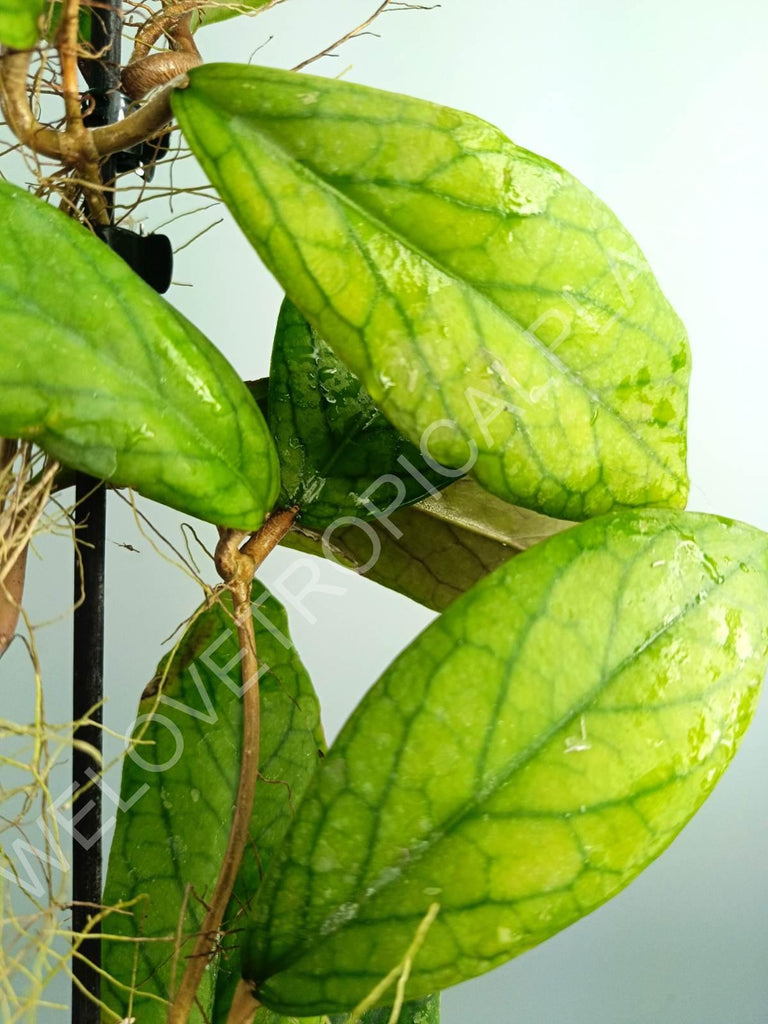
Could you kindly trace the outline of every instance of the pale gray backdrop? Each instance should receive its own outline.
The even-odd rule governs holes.
[[[611,205],[636,236],[690,332],[694,356],[690,428],[691,508],[740,517],[768,530],[765,291],[768,223],[765,206],[768,7],[758,0],[737,0],[727,5],[708,0],[538,0],[534,3],[444,1],[438,10],[388,13],[374,26],[381,38],[365,36],[314,68],[326,76],[345,72],[349,80],[408,93],[472,111],[499,125],[516,141],[565,165]],[[444,996],[444,1024],[498,1021],[513,1024],[766,1024],[768,1020],[768,828],[768,700],[764,703],[740,753],[713,797],[673,847],[619,898],[564,933],[493,974],[453,989]],[[164,640],[197,603],[197,587],[154,554],[122,503],[113,497],[110,507],[107,596],[107,723],[119,733],[128,728],[143,683],[151,676]],[[225,212],[213,209],[179,220],[168,228],[177,246],[222,215],[223,223],[177,255],[176,286],[168,296],[216,342],[246,378],[266,375],[280,293]],[[314,621],[292,614],[293,635],[323,700],[329,738],[383,667],[431,618],[424,608],[324,565],[322,581],[346,591],[307,598]],[[375,0],[290,0],[267,14],[211,28],[199,37],[206,59],[246,61],[260,45],[255,61],[287,68],[322,48],[369,14]],[[67,542],[42,541],[31,568],[28,605],[36,622],[66,612],[70,598]],[[50,720],[68,719],[69,621],[38,630]],[[19,644],[1,664],[3,716],[30,718],[32,684],[27,660]],[[147,503],[143,507],[170,537],[178,540],[180,517]],[[198,185],[203,177],[190,158],[176,165],[176,182]],[[278,550],[263,573],[269,583],[291,564],[293,555]],[[172,215],[160,197],[142,212],[150,228]],[[65,1021],[65,1013],[42,1009],[39,1021]],[[213,531],[202,526],[200,533],[211,544]],[[55,777],[65,787],[67,765]],[[203,204],[190,200],[175,212]]]

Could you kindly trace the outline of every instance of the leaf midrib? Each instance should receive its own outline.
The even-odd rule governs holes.
[[[408,844],[409,864],[419,861],[458,826],[485,801],[505,787],[515,774],[527,766],[558,733],[573,724],[598,696],[610,687],[616,678],[660,638],[677,625],[692,611],[704,605],[714,593],[727,584],[740,570],[739,562],[718,582],[713,581],[703,592],[699,591],[680,609],[676,615],[650,634],[613,668],[609,677],[602,676],[599,682],[542,734],[515,758],[480,791],[476,791],[445,819],[442,827],[419,839],[415,850]],[[379,883],[358,879],[357,884],[366,886],[355,898],[359,907],[371,902],[381,892],[398,879],[385,876]],[[303,954],[312,944],[308,939],[304,942],[298,942],[279,957],[278,965],[262,981],[290,968],[290,961],[299,959],[294,954],[297,949]],[[326,936],[334,935],[345,927],[346,922],[340,922],[337,926],[324,932]],[[749,560],[766,547],[764,542],[750,554]]]
[[[336,202],[353,208],[364,219],[394,239],[402,246],[461,288],[473,294],[513,327],[523,344],[532,348],[558,372],[586,395],[593,406],[598,406],[614,419],[659,468],[671,476],[680,487],[685,487],[686,479],[664,461],[632,424],[606,401],[602,395],[586,382],[579,372],[567,365],[546,345],[524,328],[520,322],[474,284],[460,277],[434,257],[382,220],[361,202],[334,188],[330,182],[313,171],[263,130],[256,127],[243,114],[230,114],[231,123],[239,123],[262,143],[267,151],[279,154],[282,160],[300,171],[317,188],[329,194]],[[220,112],[220,108],[206,97],[197,95],[196,99],[204,105],[215,115]],[[509,399],[510,393],[506,385],[501,381],[499,385]]]
[[[84,347],[89,354],[104,362],[118,379],[127,380],[139,393],[144,392],[152,407],[163,394],[149,382],[136,375],[131,366],[117,362],[106,348],[101,348],[95,354],[92,343],[76,329],[63,324],[26,295],[8,287],[0,279],[0,295],[5,295],[26,309],[30,316],[43,321],[70,338],[77,347]],[[229,471],[233,473],[233,466],[224,449],[212,443],[208,434],[203,432],[176,404],[171,406],[174,417],[208,454],[207,459],[213,458],[217,462],[226,466]],[[239,466],[235,474],[251,497],[253,492],[249,479]],[[238,419],[236,410],[231,403],[231,397],[227,396],[234,421]],[[118,452],[131,453],[131,448],[116,448]],[[171,454],[159,452],[160,457],[167,458]],[[194,346],[194,340],[187,335],[187,340]],[[174,317],[173,324],[183,325]],[[150,339],[144,338],[144,344],[151,344]],[[141,401],[134,397],[133,401]]]

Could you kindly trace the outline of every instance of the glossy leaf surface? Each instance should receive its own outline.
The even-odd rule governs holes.
[[[285,546],[321,557],[329,557],[371,580],[396,591],[436,611],[441,611],[460,595],[510,558],[572,524],[508,504],[490,494],[469,478],[463,478],[435,496],[393,513],[386,521],[345,523],[325,531],[308,529],[303,523],[281,541]]]
[[[441,463],[455,467],[472,465],[481,484],[505,500],[571,520],[591,517],[619,505],[685,505],[687,489],[685,428],[689,355],[685,330],[661,292],[636,243],[605,205],[560,167],[512,144],[500,131],[474,117],[436,105],[343,82],[261,68],[211,64],[192,71],[190,87],[176,93],[172,104],[190,145],[257,251],[299,308],[358,377],[392,424]]]
[[[104,968],[121,984],[104,986],[103,999],[116,1012],[127,1015],[129,1006],[142,1024],[164,1024],[170,987],[180,979],[204,912],[202,904],[212,893],[226,847],[239,774],[242,728],[238,642],[228,596],[195,619],[171,660],[162,664],[140,703],[136,734],[142,741],[124,760],[121,795],[125,808],[118,814],[104,896],[108,907],[125,900],[137,900],[128,914],[111,913],[104,929],[108,933],[154,940],[146,942],[103,941]],[[315,768],[322,739],[317,700],[306,672],[290,643],[284,609],[256,583],[253,592],[262,704],[261,769],[251,823],[251,837],[225,923],[224,951],[218,973],[219,999],[228,985],[231,971],[239,978],[240,915],[291,818],[295,806]],[[205,975],[194,1022],[211,1020],[215,964]]]
[[[60,212],[15,187],[0,182],[0,335],[0,436],[30,438],[62,463],[118,485],[127,485],[167,505],[218,524],[250,530],[258,528],[277,497],[279,483],[276,453],[264,419],[231,365],[201,333],[133,273],[126,264],[97,239]]]
[[[255,903],[245,966],[264,1003],[285,1013],[339,1012],[353,1005],[400,961],[433,903],[440,910],[414,960],[405,994],[412,999],[484,972],[535,945],[591,911],[624,887],[667,846],[717,783],[752,715],[768,654],[768,537],[752,527],[705,515],[633,511],[594,520],[557,535],[510,561],[459,599],[390,666],[350,718],[312,783]]]
[[[455,478],[455,471],[440,472],[426,464],[415,446],[404,440],[377,409],[356,377],[349,371],[290,301],[285,299],[278,319],[270,369],[268,408],[269,423],[275,437],[281,469],[283,491],[280,504],[300,506],[302,524],[322,527],[341,517],[369,518],[380,510],[409,505]]]
[[[0,44],[15,49],[29,49],[35,45],[40,35],[40,23],[44,5],[40,0],[0,0]]]

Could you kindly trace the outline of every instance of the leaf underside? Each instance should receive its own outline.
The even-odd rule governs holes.
[[[190,145],[245,233],[292,300],[360,380],[394,427],[441,463],[455,468],[470,463],[483,486],[507,501],[567,519],[584,519],[623,505],[685,506],[688,486],[685,464],[689,352],[684,328],[663,295],[636,243],[605,205],[560,167],[511,143],[501,132],[475,117],[429,103],[344,82],[256,67],[209,65],[191,71],[189,86],[173,94],[173,108]]]
[[[20,189],[0,181],[0,335],[0,436],[29,438],[62,463],[118,485],[126,485],[169,506],[220,525],[252,530],[258,528],[277,497],[279,475],[276,453],[264,419],[232,367],[210,341],[139,278],[122,259],[68,217]]]
[[[341,1012],[356,1004],[400,961],[433,903],[441,908],[410,968],[406,997],[417,998],[493,968],[551,936],[615,895],[666,847],[707,796],[732,756],[753,711],[768,652],[768,568],[766,535],[750,527],[706,515],[640,510],[604,517],[565,531],[511,560],[459,599],[393,662],[353,714],[315,776],[253,907],[244,965],[264,1004],[283,1013]]]
[[[283,546],[321,557],[327,557],[390,589],[394,590],[435,611],[442,611],[455,599],[510,558],[573,524],[507,504],[485,491],[471,478],[463,478],[436,495],[409,507],[397,510],[384,521],[356,522],[332,527],[329,531],[312,530],[303,523],[284,538]]]

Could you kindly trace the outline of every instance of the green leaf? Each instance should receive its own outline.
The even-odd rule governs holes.
[[[40,36],[41,18],[44,8],[44,0],[0,0],[0,45],[20,50],[32,48],[37,42]]]
[[[401,961],[430,908],[440,909],[413,961],[405,995],[414,999],[490,969],[553,935],[617,893],[668,845],[710,792],[733,755],[753,712],[768,656],[768,537],[756,529],[715,517],[650,510],[623,512],[569,529],[510,561],[458,600],[391,665],[353,713],[313,781],[257,896],[244,964],[265,1005],[284,1013],[340,1012],[355,1004]]]
[[[228,594],[194,620],[172,657],[163,661],[141,700],[135,735],[142,740],[124,760],[121,794],[124,809],[118,813],[104,895],[106,906],[137,900],[128,914],[111,913],[103,929],[109,934],[165,941],[135,942],[103,940],[103,966],[120,984],[104,984],[103,1000],[120,1015],[134,1014],[144,1024],[165,1024],[167,999],[175,976],[178,984],[203,916],[202,902],[212,893],[227,844],[237,787],[242,743],[242,715],[239,646]],[[240,917],[288,823],[318,761],[318,748],[323,746],[317,700],[309,679],[290,642],[284,609],[256,582],[253,592],[256,638],[260,664],[262,719],[260,777],[250,827],[250,839],[225,924],[216,995],[221,1000],[235,970],[239,979]],[[205,974],[194,1022],[210,1021],[216,977],[215,966]],[[177,950],[176,933],[184,937]]]
[[[214,24],[241,15],[252,15],[276,5],[280,0],[215,0],[207,4],[196,12],[196,22],[193,26],[195,30],[210,24]]]
[[[277,498],[279,476],[276,453],[263,417],[235,372],[218,350],[190,323],[134,274],[125,262],[67,216],[19,189],[0,181],[0,336],[0,436],[28,438],[65,464],[116,484],[131,486],[143,494],[192,515],[226,526],[248,530],[258,529]]]
[[[685,463],[689,352],[684,328],[662,294],[636,243],[605,205],[559,166],[518,147],[486,122],[448,108],[339,81],[262,68],[210,64],[192,71],[189,87],[175,93],[172,106],[189,143],[245,233],[292,300],[361,381],[394,427],[445,466],[471,466],[482,485],[507,501],[571,520],[595,516],[618,505],[685,505],[688,485]]]
[[[285,611],[272,597],[256,611],[261,634],[257,631],[257,647],[261,664],[271,666],[272,687],[262,682],[260,694],[262,722],[260,766],[261,778],[250,828],[250,842],[245,852],[223,923],[227,935],[226,950],[220,961],[215,993],[214,1020],[225,1019],[237,984],[242,976],[240,951],[247,910],[260,885],[266,868],[283,839],[294,811],[326,749],[317,700],[306,671],[291,646],[287,663],[282,645],[290,642]],[[263,588],[257,583],[253,594],[265,595]],[[263,633],[268,633],[269,641],[265,641]]]
[[[423,1000],[407,1002],[403,1005],[397,1020],[397,1024],[440,1024],[440,995],[434,995]],[[262,1007],[256,1011],[252,1024],[346,1024],[349,1018],[347,1014],[307,1018],[285,1017]],[[367,1011],[360,1019],[359,1024],[389,1024],[392,1008],[386,1007]],[[225,1018],[214,1016],[214,1024],[225,1024]]]
[[[302,1017],[300,1019],[294,1016],[288,1017],[272,1012],[265,1007],[260,1007],[256,1012],[249,1024],[329,1024],[329,1018],[326,1016],[314,1016],[310,1018]],[[213,1016],[213,1024],[226,1024],[226,1018]]]
[[[397,1024],[440,1024],[440,994],[425,998],[427,999],[404,1003],[397,1020]],[[360,1024],[389,1024],[391,1013],[391,1007],[386,1007],[368,1011],[360,1019]],[[330,1017],[330,1024],[344,1024],[347,1019],[346,1014]]]
[[[64,6],[63,0],[51,0],[46,5],[46,16],[43,37],[51,42],[55,40],[63,14]],[[89,42],[91,34],[91,9],[87,6],[81,6],[78,13],[78,29],[79,41]]]
[[[396,591],[436,611],[441,611],[461,594],[510,558],[573,524],[543,516],[529,510],[510,505],[491,495],[469,478],[462,478],[440,493],[413,506],[396,511],[384,521],[356,522],[333,527],[325,531],[311,530],[303,524],[291,531],[282,542],[284,546],[321,557],[329,557],[371,580]]]
[[[357,378],[349,371],[290,301],[285,299],[279,315],[272,356],[269,382],[268,419],[276,441],[282,476],[281,504],[301,506],[301,523],[311,527],[323,527],[342,517],[368,518],[383,510],[407,505],[448,484],[456,471],[439,471],[426,464],[417,449],[398,434],[376,408]]]
[[[310,1018],[303,1017],[300,1019],[293,1016],[287,1017],[273,1012],[265,1007],[260,1007],[256,1011],[252,1019],[248,1024],[329,1024],[329,1018],[326,1016],[314,1016]],[[214,1012],[213,1020],[213,1024],[227,1024],[226,1015],[219,1012]]]

